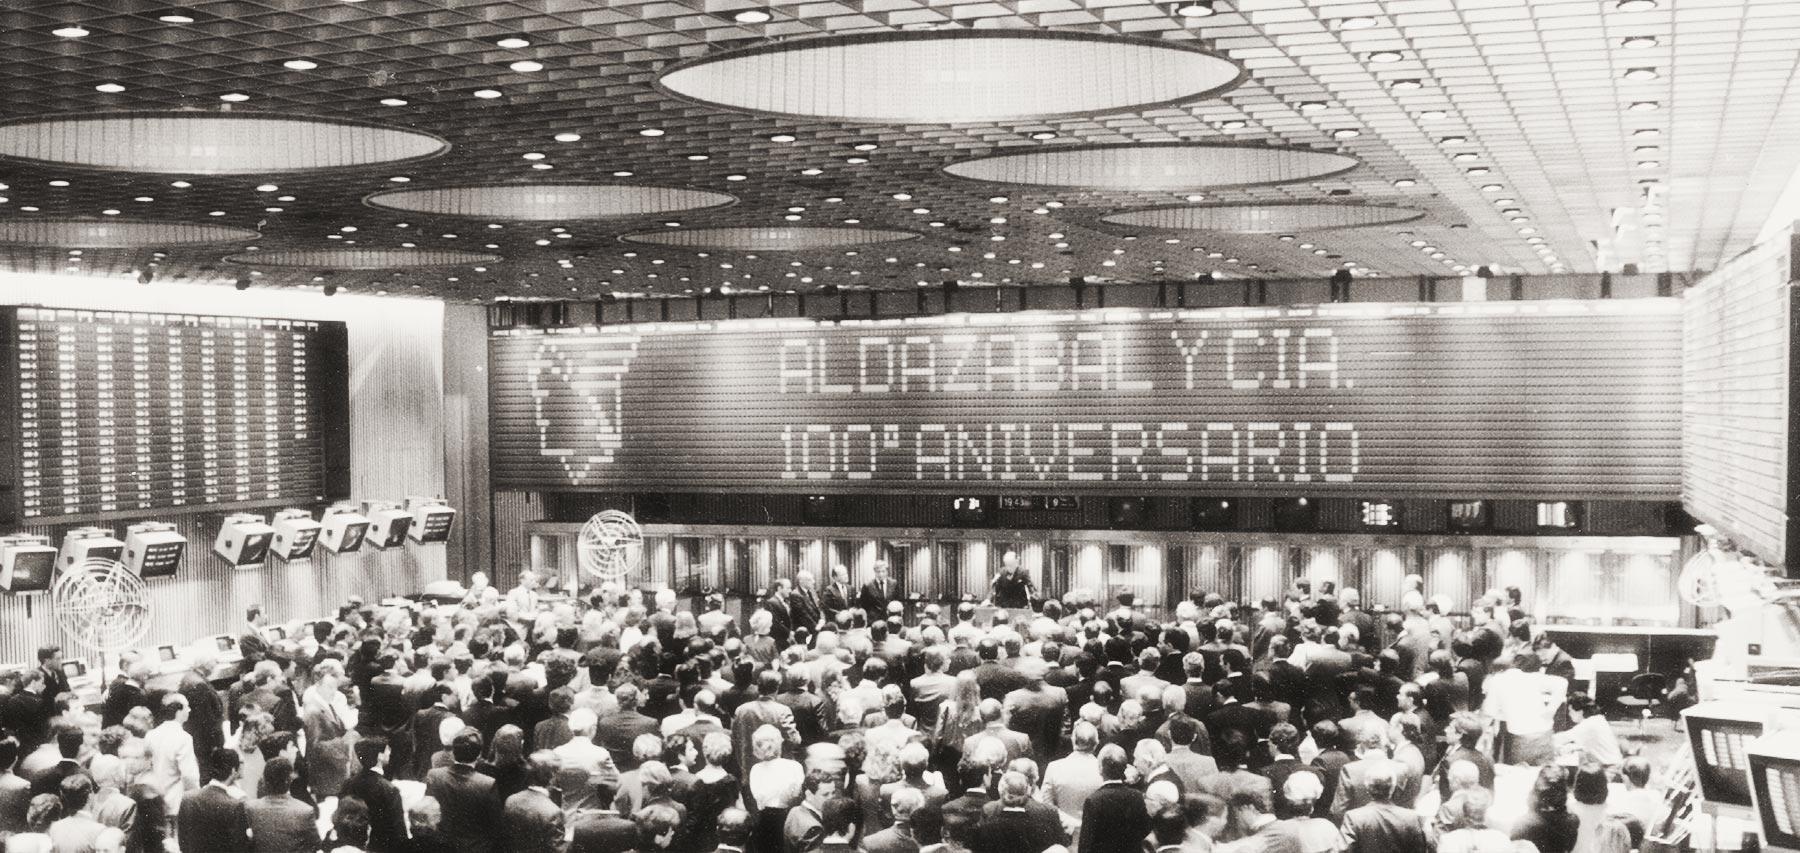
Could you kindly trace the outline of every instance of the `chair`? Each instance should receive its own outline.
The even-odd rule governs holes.
[[[1634,675],[1629,684],[1627,695],[1618,697],[1617,702],[1626,708],[1639,710],[1639,733],[1643,732],[1644,720],[1656,714],[1666,697],[1669,687],[1667,677],[1661,673],[1647,671]]]

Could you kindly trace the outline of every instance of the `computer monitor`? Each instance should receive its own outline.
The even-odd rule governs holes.
[[[1757,818],[1760,825],[1764,850],[1800,851],[1800,732],[1782,732],[1756,739],[1748,747],[1749,776],[1752,783]]]
[[[36,592],[48,590],[54,574],[58,553],[44,536],[20,535],[0,538],[0,589],[9,592]]]
[[[227,653],[235,651],[237,647],[235,638],[225,635],[220,635],[215,638],[216,645],[219,651]]]
[[[1733,702],[1703,702],[1682,711],[1695,762],[1696,774],[1703,800],[1710,806],[1724,806],[1747,810],[1753,808],[1747,749],[1749,743],[1763,734],[1766,721],[1774,708]]]
[[[84,677],[87,673],[87,667],[85,663],[79,660],[66,660],[62,663],[61,668],[65,677],[72,680]]]
[[[173,662],[177,660],[179,656],[175,646],[171,645],[163,645],[158,647],[157,651],[159,661],[166,663]]]

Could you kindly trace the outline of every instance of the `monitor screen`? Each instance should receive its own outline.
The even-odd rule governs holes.
[[[233,651],[236,647],[236,643],[234,638],[227,636],[220,636],[216,638],[217,647],[221,651],[228,652]]]
[[[1747,808],[1752,807],[1747,751],[1747,744],[1763,734],[1762,722],[1740,719],[1727,719],[1691,714],[1687,718],[1689,735],[1702,795],[1707,802]]]
[[[50,586],[58,553],[52,550],[39,551],[21,549],[12,556],[12,579],[11,590],[15,592],[44,591]]]
[[[83,677],[86,674],[87,668],[83,662],[76,660],[67,660],[62,663],[61,667],[65,677],[72,679]]]
[[[178,656],[175,647],[171,645],[166,645],[158,647],[158,656],[160,661],[165,662],[172,662],[176,660]]]

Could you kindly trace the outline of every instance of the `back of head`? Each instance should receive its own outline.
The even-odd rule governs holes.
[[[1474,788],[1462,791],[1459,795],[1462,799],[1462,806],[1458,818],[1460,826],[1471,828],[1482,828],[1486,826],[1488,813],[1492,806],[1493,796],[1484,789]]]
[[[1162,807],[1150,815],[1150,828],[1156,844],[1160,847],[1179,845],[1185,841],[1188,829],[1188,824],[1180,805],[1172,803]]]
[[[894,789],[890,797],[890,809],[896,821],[909,821],[913,814],[925,805],[925,798],[923,792],[910,786],[901,786]]]
[[[1648,760],[1640,756],[1634,756],[1625,760],[1621,768],[1622,774],[1628,784],[1634,788],[1642,788],[1648,785],[1652,770]],[[4,762],[0,760],[0,766],[4,766]]]
[[[64,814],[72,815],[85,809],[95,789],[94,781],[87,773],[74,773],[62,779],[57,792],[62,804]]]
[[[720,843],[742,848],[748,843],[750,831],[750,821],[748,813],[742,809],[734,808],[727,808],[718,815],[715,824],[716,830]]]
[[[1398,779],[1395,766],[1392,762],[1384,760],[1375,762],[1364,774],[1364,781],[1367,792],[1374,800],[1386,802],[1392,798]]]
[[[1584,761],[1577,770],[1574,777],[1571,794],[1576,801],[1585,805],[1600,805],[1605,803],[1609,792],[1607,775],[1605,770],[1598,762]]]
[[[479,759],[483,749],[483,743],[480,731],[471,727],[465,727],[456,735],[451,744],[451,754],[455,762],[462,764],[473,764]]]
[[[266,762],[263,771],[261,781],[262,790],[271,795],[286,792],[289,788],[294,772],[293,763],[289,760],[280,756]]]
[[[228,781],[239,771],[241,764],[241,757],[236,750],[228,747],[215,747],[210,754],[210,779],[218,781]]]
[[[1098,755],[1101,775],[1104,780],[1124,780],[1126,773],[1126,769],[1130,764],[1130,758],[1122,747],[1117,744],[1110,743],[1102,747]]]

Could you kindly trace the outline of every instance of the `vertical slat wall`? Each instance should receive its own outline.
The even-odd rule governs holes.
[[[493,496],[488,477],[488,417],[486,312],[481,305],[445,305],[442,332],[443,374],[443,419],[444,497],[460,512],[452,531],[452,553],[460,558],[449,565],[450,577],[465,581],[471,572],[489,569],[487,558],[492,549]]]
[[[1714,525],[1748,551],[1777,566],[1785,564],[1800,532],[1800,498],[1796,498],[1795,444],[1800,435],[1791,412],[1791,390],[1795,367],[1794,330],[1800,322],[1795,280],[1800,277],[1800,240],[1790,230],[1733,259],[1686,293],[1684,309],[1682,423],[1682,500],[1692,515]]]
[[[207,313],[344,321],[349,330],[353,497],[399,500],[410,494],[444,493],[443,352],[444,309],[441,303],[255,290],[239,294],[219,287],[159,284],[149,288],[122,282],[85,281],[75,288],[64,278],[23,276],[0,279],[0,303],[120,310],[167,311],[173,306],[204,305]],[[220,520],[218,515],[146,515],[142,520],[170,521],[190,541],[187,555],[174,578],[149,580],[153,624],[142,646],[189,642],[197,637],[235,630],[248,604],[262,603],[284,618],[326,614],[352,593],[368,598],[415,591],[432,580],[443,578],[457,543],[336,557],[319,554],[306,562],[234,570],[210,553]],[[0,662],[28,661],[40,644],[59,643],[72,655],[87,654],[57,627],[46,594],[0,596]],[[61,541],[63,526],[44,525],[25,529]],[[125,522],[113,527],[122,536]]]

